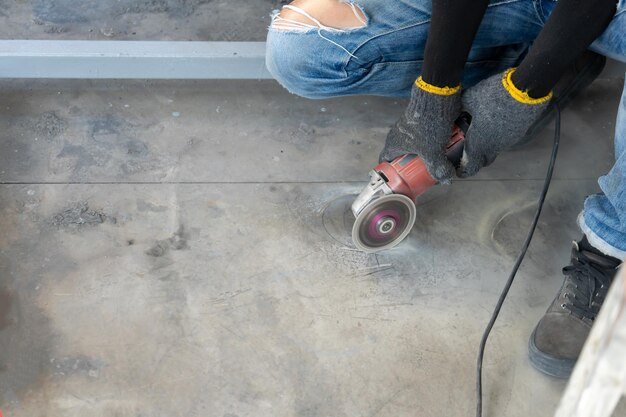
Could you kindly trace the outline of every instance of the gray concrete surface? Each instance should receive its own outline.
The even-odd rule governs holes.
[[[76,39],[99,40],[151,40],[238,41],[261,41],[265,39],[266,29],[270,22],[270,10],[278,8],[287,1],[275,0],[256,0],[251,2],[243,0],[116,0],[112,1],[94,0],[22,0],[18,1],[0,0],[0,39]]]
[[[505,154],[479,176],[434,190],[419,204],[417,226],[401,247],[374,256],[357,252],[350,246],[344,210],[374,164],[387,131],[405,104],[400,100],[365,97],[310,101],[290,95],[273,82],[3,81],[0,143],[0,407],[7,417],[192,416],[216,417],[473,416],[475,356],[479,338],[526,231],[543,178],[551,144],[552,127],[526,148]],[[611,167],[614,120],[622,83],[600,80],[564,111],[562,145],[555,177],[534,242],[489,343],[485,366],[485,416],[551,416],[565,384],[532,370],[526,355],[527,338],[561,283],[560,268],[567,263],[571,240],[580,237],[574,222],[585,195],[597,191],[596,178]],[[626,416],[624,406],[615,415]]]

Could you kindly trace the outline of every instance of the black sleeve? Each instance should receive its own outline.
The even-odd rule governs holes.
[[[440,87],[454,87],[460,84],[465,63],[475,36],[488,4],[489,0],[432,0],[432,14],[428,37],[425,48],[424,59],[422,71],[422,79],[428,83]]]
[[[616,0],[559,0],[545,26],[535,41],[528,54],[512,76],[512,81],[519,90],[526,91],[532,98],[539,98],[547,95],[567,69],[607,27],[616,11]]]

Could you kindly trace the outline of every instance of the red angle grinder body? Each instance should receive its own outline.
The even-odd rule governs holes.
[[[356,218],[352,232],[353,241],[358,248],[367,252],[375,252],[393,247],[402,241],[409,233],[414,224],[416,215],[415,202],[418,197],[430,188],[437,184],[437,180],[430,176],[424,162],[416,155],[407,154],[399,157],[390,162],[383,161],[370,172],[370,182],[353,203],[352,211]],[[463,142],[472,117],[465,113],[457,119],[447,149],[446,156],[457,167],[460,163],[463,152]]]

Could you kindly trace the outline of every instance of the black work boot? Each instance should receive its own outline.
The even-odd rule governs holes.
[[[591,51],[584,51],[568,69],[558,82],[553,89],[554,100],[557,104],[562,111],[572,99],[594,81],[602,71],[606,63],[606,57]],[[517,148],[528,143],[538,135],[546,126],[552,122],[555,117],[555,111],[553,106],[549,106],[528,130],[522,139],[514,146]]]
[[[534,367],[545,374],[560,378],[569,377],[597,315],[607,294],[608,290],[620,264],[618,259],[604,255],[588,243],[586,236],[579,243],[574,242],[570,265],[562,269],[565,279],[559,293],[550,306],[547,312],[539,322],[529,340],[529,358]]]

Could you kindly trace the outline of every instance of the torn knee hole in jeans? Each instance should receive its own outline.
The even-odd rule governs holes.
[[[353,3],[349,2],[342,2],[338,1],[325,4],[324,7],[318,7],[319,3],[313,3],[310,1],[297,1],[291,4],[283,6],[282,10],[272,16],[271,29],[282,31],[301,32],[306,32],[314,30],[342,31],[361,28],[367,26],[367,19],[363,11]]]

